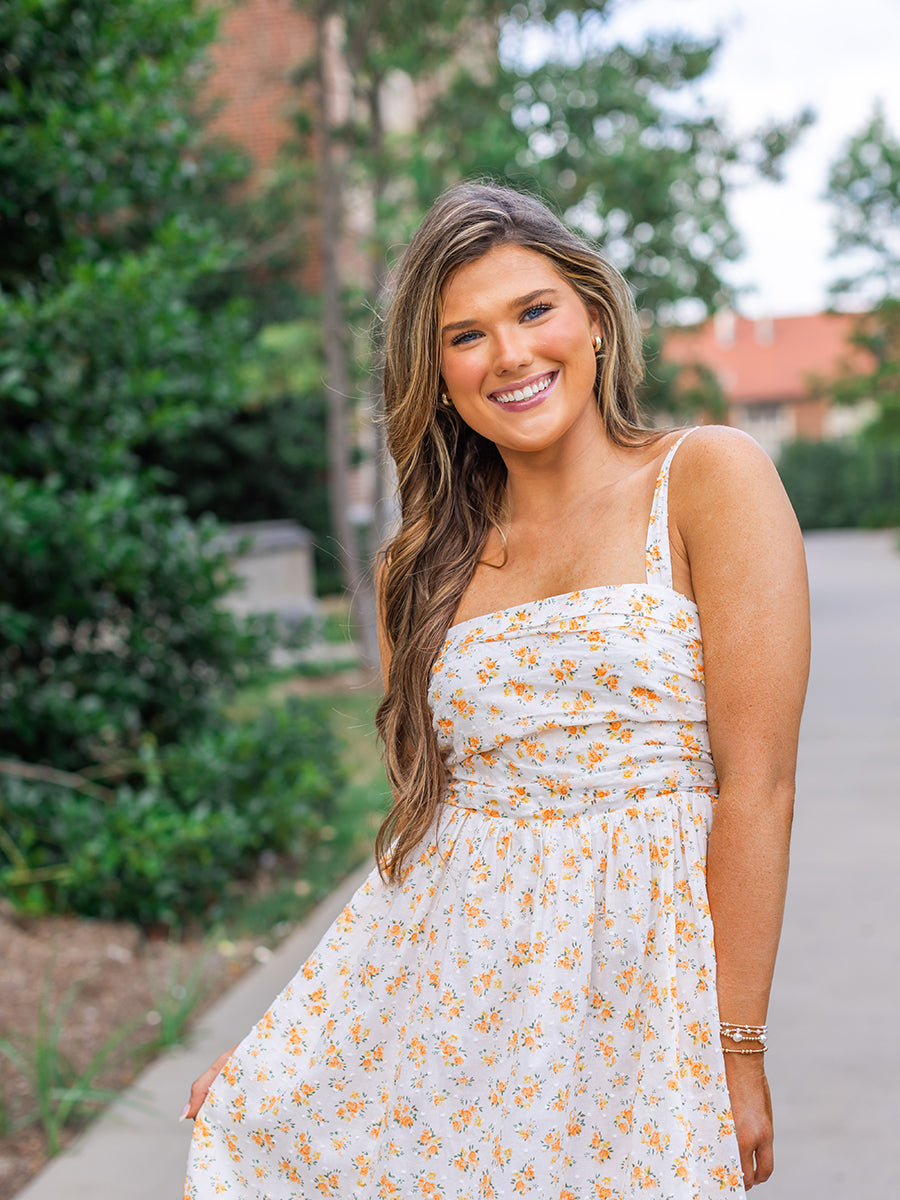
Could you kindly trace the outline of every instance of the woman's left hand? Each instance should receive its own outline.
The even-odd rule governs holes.
[[[770,1093],[761,1055],[725,1055],[725,1062],[727,1082],[739,1149],[744,1186],[747,1191],[755,1184],[765,1182],[773,1172],[773,1121]]]

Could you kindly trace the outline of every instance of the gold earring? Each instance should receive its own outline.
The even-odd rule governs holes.
[[[602,348],[602,338],[599,334],[594,336],[593,343],[595,356],[599,354]]]
[[[444,406],[451,407],[451,402],[446,392],[441,392],[440,395],[441,402]]]

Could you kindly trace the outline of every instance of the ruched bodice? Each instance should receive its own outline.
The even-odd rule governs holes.
[[[220,1076],[196,1122],[187,1200],[209,1200],[223,1193],[256,1200],[697,1200],[744,1195],[719,1041],[712,925],[705,884],[706,848],[717,788],[707,732],[701,633],[696,605],[672,588],[666,493],[673,447],[658,476],[648,530],[645,583],[583,589],[473,618],[452,627],[432,670],[430,701],[450,775],[445,804],[396,886],[372,874]]]
[[[553,818],[586,809],[627,807],[652,795],[716,786],[707,733],[701,636],[695,604],[663,583],[587,588],[465,621],[451,629],[433,670],[431,704],[450,775],[449,802],[496,816]]]

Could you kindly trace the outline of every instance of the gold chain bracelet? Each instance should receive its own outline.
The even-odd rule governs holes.
[[[726,1047],[722,1047],[722,1052],[725,1054],[736,1054],[740,1055],[761,1054],[766,1052],[766,1047],[763,1046],[757,1049],[747,1049],[743,1048],[739,1049]]]

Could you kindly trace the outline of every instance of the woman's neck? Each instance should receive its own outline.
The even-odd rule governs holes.
[[[582,504],[586,497],[616,482],[632,468],[628,452],[611,441],[603,428],[599,427],[592,435],[573,440],[569,444],[555,446],[540,454],[502,453],[507,469],[507,514],[510,521],[541,524],[553,523]]]

